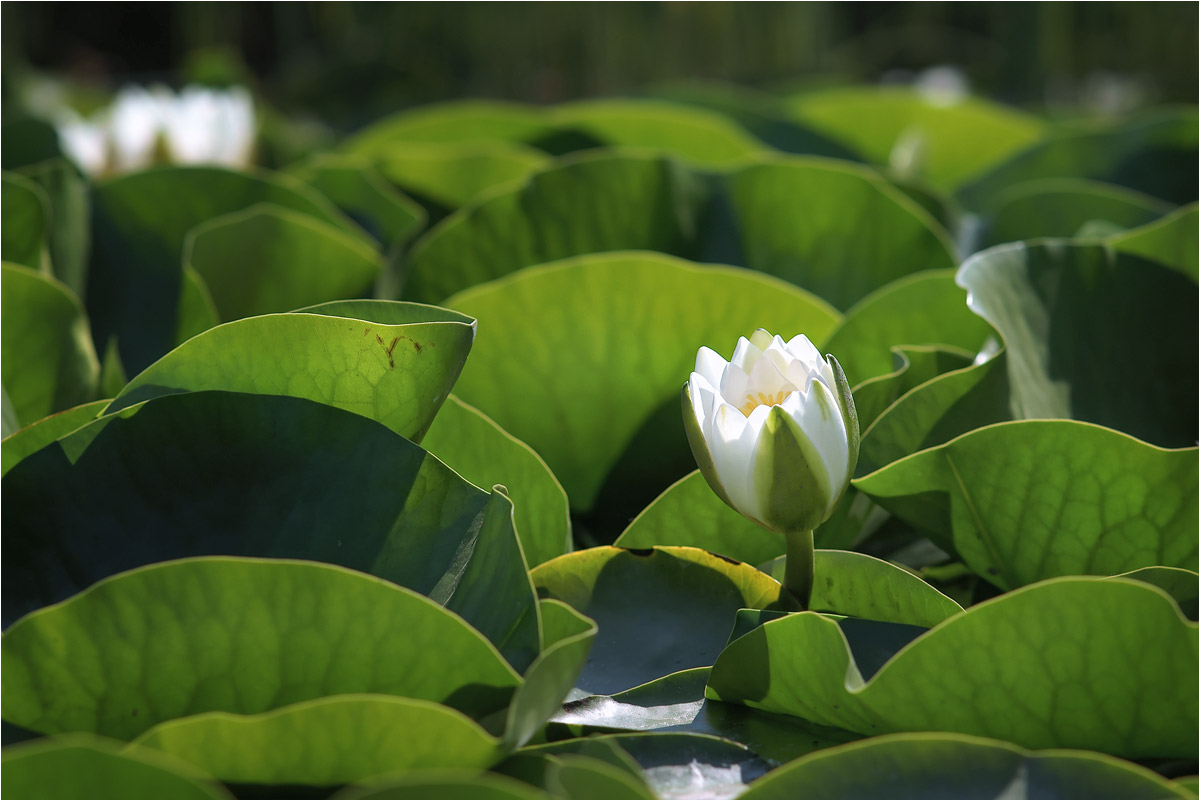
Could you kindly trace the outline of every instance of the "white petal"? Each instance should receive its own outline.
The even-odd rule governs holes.
[[[763,358],[758,360],[748,377],[748,386],[747,393],[754,395],[761,393],[765,395],[772,395],[781,390],[790,392],[798,388],[790,383],[773,359],[769,358]],[[732,402],[738,402],[733,398],[728,398]]]
[[[717,400],[716,392],[706,378],[699,373],[694,372],[690,374],[688,392],[694,414],[700,429],[706,439],[710,437],[713,419],[713,410]]]
[[[736,365],[731,363],[726,369],[719,385],[719,393],[723,399],[740,407],[745,401],[749,380],[744,370]]]
[[[705,377],[710,385],[715,388],[719,385],[724,372],[729,363],[715,351],[707,347],[701,347],[696,354],[695,371]]]
[[[753,485],[750,463],[756,438],[756,430],[742,413],[729,404],[722,404],[715,409],[713,437],[710,441],[710,448],[718,477],[731,503],[740,511],[754,517],[759,515],[757,500]]]
[[[820,352],[805,335],[801,334],[794,337],[788,342],[786,347],[789,353],[795,358],[800,360],[811,368],[812,367],[824,361]]]
[[[111,109],[110,127],[115,153],[116,168],[125,171],[135,170],[150,164],[162,123],[162,115],[158,101],[148,92],[140,87],[132,87],[121,90]]]
[[[760,328],[754,331],[750,338],[750,342],[756,346],[761,350],[765,350],[772,342],[772,335],[764,329]]]
[[[60,141],[67,156],[89,175],[96,175],[103,172],[107,161],[107,148],[106,133],[101,125],[89,122],[73,111],[68,110],[60,114],[56,126]]]
[[[740,337],[736,346],[732,357],[730,363],[738,366],[748,373],[752,370],[754,365],[762,355],[763,350],[744,337]]]
[[[809,386],[807,396],[798,409],[798,415],[788,408],[819,454],[829,476],[832,493],[836,495],[846,481],[849,458],[849,443],[845,425],[839,410],[837,399],[821,381],[813,381]],[[830,498],[830,509],[835,498]]]

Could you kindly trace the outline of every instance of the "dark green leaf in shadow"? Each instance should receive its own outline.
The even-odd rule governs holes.
[[[751,567],[694,548],[672,547],[634,551],[602,546],[561,556],[533,569],[532,576],[540,597],[558,598],[596,621],[600,631],[577,686],[593,694],[611,694],[684,669],[709,665],[723,646],[737,608],[763,608],[779,602],[780,584]]]
[[[383,268],[383,258],[373,246],[339,228],[305,214],[269,204],[262,204],[203,222],[190,231],[183,246],[183,261],[203,277],[222,320],[227,321],[258,315],[283,312],[323,302],[364,295]]]
[[[214,217],[239,211],[260,203],[269,203],[311,216],[344,229],[366,242],[370,238],[323,197],[294,179],[267,173],[248,173],[210,167],[163,167],[116,178],[99,184],[92,193],[93,244],[86,302],[91,314],[93,338],[102,345],[115,335],[122,359],[128,372],[140,371],[171,348],[176,327],[176,308],[180,296],[181,268],[185,238],[193,227]]]
[[[941,97],[906,87],[844,87],[795,95],[785,102],[792,118],[860,152],[872,163],[890,166],[904,177],[922,177],[938,190],[951,190],[1038,140],[1044,132],[1045,124],[1031,115],[977,98]]]
[[[99,365],[88,330],[87,317],[78,300],[65,285],[50,277],[27,267],[5,262],[1,268],[0,309],[2,352],[2,381],[19,424],[27,425],[48,415],[96,399]]]
[[[90,206],[88,182],[70,162],[57,157],[23,169],[20,173],[40,186],[48,202],[49,222],[47,243],[53,274],[79,297],[85,297],[90,249]]]
[[[39,420],[6,437],[0,445],[1,476],[25,458],[95,419],[111,401],[100,400],[70,408]]]
[[[171,394],[215,389],[269,395],[288,395],[317,401],[374,419],[403,436],[419,442],[455,382],[474,340],[475,320],[456,312],[388,301],[352,301],[344,304],[324,305],[289,313],[250,318],[220,325],[190,339],[132,379],[118,395],[107,412],[111,414],[147,400]]]
[[[536,601],[511,526],[511,505],[472,486],[426,452],[372,420],[303,399],[218,392],[199,392],[165,397],[93,423],[22,461],[3,477],[3,610],[7,619],[67,597],[103,577],[138,566],[180,557],[215,554],[300,558],[339,564],[393,581],[461,613],[481,605],[472,593],[503,591],[504,606],[471,623],[492,637],[506,658],[537,651]],[[471,570],[476,553],[490,555],[494,561]],[[170,443],[170,447],[147,447],[147,443]]]
[[[1009,419],[1008,376],[1005,370],[1005,357],[1003,353],[987,361],[942,374],[908,391],[880,414],[862,433],[856,474],[862,475],[923,449],[935,446],[980,427]]]
[[[110,577],[69,600],[22,618],[3,634],[4,717],[14,724],[45,733],[84,731],[129,740],[161,722],[209,711],[252,714],[330,695],[363,692],[403,696],[446,704],[477,718],[505,708],[520,679],[483,635],[424,596],[381,580],[331,565],[208,556],[158,564]]]
[[[595,757],[579,755],[572,755],[559,758],[557,763],[550,768],[547,780],[547,788],[553,796],[568,799],[650,799],[655,797],[642,779]]]
[[[4,261],[22,265],[35,270],[43,270],[50,216],[49,200],[42,188],[28,178],[14,173],[5,173],[0,181],[0,206],[3,210],[0,243],[0,256]]]
[[[502,483],[513,500],[516,529],[528,564],[534,566],[571,550],[571,533],[569,511],[565,492],[541,457],[527,445],[506,432],[487,416],[452,395],[442,406],[421,442],[424,447],[469,481],[482,488]]]
[[[973,256],[960,268],[957,281],[969,291],[971,308],[995,327],[1005,341],[1014,418],[1071,418],[1110,426],[1157,445],[1177,447],[1196,443],[1197,363],[1200,358],[1195,332],[1199,323],[1196,284],[1176,271],[1138,257],[1116,253],[1100,245],[1047,242],[999,246]],[[1114,365],[1136,365],[1137,380]]]
[[[221,321],[211,293],[205,279],[192,266],[185,264],[182,271],[181,290],[176,317],[176,330],[173,344],[177,346],[197,335],[218,325]],[[115,340],[109,339],[110,345],[115,344]]]
[[[874,738],[816,753],[783,766],[754,783],[739,799],[807,798],[818,799],[865,798],[898,799],[912,798],[1017,799],[1054,798],[1064,799],[1187,798],[1181,789],[1144,767],[1101,754],[1078,751],[1031,752],[998,740],[942,733],[920,732]]]
[[[1197,630],[1163,591],[1134,580],[1073,577],[1053,580],[1023,588],[975,606],[933,628],[896,653],[869,681],[864,681],[839,623],[809,611],[770,621],[731,643],[717,660],[709,679],[708,696],[870,734],[910,730],[950,731],[998,738],[1031,748],[1084,748],[1132,758],[1194,755],[1197,745],[1197,685]]]
[[[499,774],[470,771],[434,770],[417,770],[411,772],[376,778],[344,788],[330,798],[339,799],[545,799],[549,797],[545,792],[528,784]]]
[[[1110,236],[1106,242],[1114,250],[1158,262],[1181,272],[1191,278],[1193,282],[1198,281],[1198,263],[1200,256],[1200,224],[1197,203],[1192,203],[1144,226]]]
[[[835,355],[853,386],[892,372],[895,367],[891,348],[902,345],[933,345],[950,346],[973,354],[981,350],[992,329],[966,306],[966,292],[955,284],[953,271],[945,270],[920,273],[898,279],[876,290],[853,306],[825,344],[824,349]]]
[[[17,432],[21,427],[20,423],[17,418],[15,410],[6,392],[0,382],[0,403],[2,403],[2,417],[0,417],[0,421],[2,421],[2,436],[6,439]],[[6,460],[5,465],[9,465],[5,456]]]
[[[1014,185],[997,196],[984,242],[985,246],[1006,242],[1046,237],[1072,237],[1086,224],[1099,220],[1123,230],[1152,222],[1173,209],[1171,204],[1129,189],[1096,182],[1073,179],[1044,179]]]
[[[227,791],[185,763],[149,749],[129,748],[123,743],[92,736],[75,735],[35,741],[3,750],[0,790],[6,798],[110,799],[222,799],[231,797]]]
[[[41,119],[6,111],[4,123],[0,126],[0,162],[5,170],[11,170],[40,162],[63,155],[58,140],[56,128],[51,124]]]
[[[142,735],[134,744],[164,752],[189,762],[226,782],[252,784],[296,784],[330,786],[354,782],[383,774],[412,769],[485,769],[503,757],[499,743],[470,718],[455,710],[426,701],[380,695],[361,694],[337,696],[298,703],[272,711],[246,716],[212,712],[163,723]]]
[[[1195,569],[1197,557],[1197,449],[1165,450],[1103,427],[1071,420],[1009,422],[976,430],[936,448],[920,452],[855,481],[855,486],[886,508],[934,536],[934,541],[953,549],[977,573],[1004,590],[1054,576],[1087,574],[1108,575],[1156,565]]]
[[[1113,127],[1093,131],[1064,133],[1035,143],[962,188],[959,195],[965,206],[976,211],[990,212],[1004,191],[1024,181],[1055,178],[1087,179],[1120,185],[1178,205],[1196,200],[1197,146],[1197,113],[1195,108],[1156,108]]]
[[[803,332],[818,343],[836,323],[839,315],[820,299],[772,278],[737,269],[699,266],[656,253],[596,254],[545,266],[463,292],[448,302],[482,321],[482,332],[454,392],[536,450],[559,478],[575,510],[590,510],[606,476],[646,420],[665,403],[676,406],[668,418],[675,430],[665,446],[688,454],[678,403],[680,390],[694,366],[697,349],[703,344],[728,354],[738,339],[761,326],[787,337]],[[658,487],[665,487],[679,475],[657,476]]]
[[[1195,571],[1180,568],[1153,566],[1115,575],[1114,578],[1125,578],[1144,582],[1158,587],[1176,600],[1185,616],[1194,621],[1198,618],[1198,599],[1200,599],[1200,578]]]

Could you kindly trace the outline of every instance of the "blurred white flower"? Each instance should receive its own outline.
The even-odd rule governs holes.
[[[189,85],[178,96],[163,86],[147,88],[134,86],[121,89],[111,105],[87,120],[70,110],[58,112],[56,124],[63,149],[85,172],[93,176],[135,171],[165,160],[176,164],[216,164],[235,168],[250,166],[256,132],[256,121],[253,101],[247,89],[217,90]]]

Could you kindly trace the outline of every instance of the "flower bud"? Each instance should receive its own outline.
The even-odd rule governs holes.
[[[847,487],[856,465],[859,441],[858,423],[850,388],[841,367],[831,355],[823,359],[807,337],[799,334],[788,342],[759,328],[749,339],[740,338],[730,362],[706,346],[699,349],[695,369],[683,390],[685,430],[700,470],[718,496],[737,511],[767,529],[781,533],[812,530],[828,518]]]

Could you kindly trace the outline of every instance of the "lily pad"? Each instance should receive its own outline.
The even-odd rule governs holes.
[[[868,379],[854,388],[854,401],[861,431],[866,431],[889,407],[903,396],[925,383],[949,372],[970,367],[973,361],[973,356],[957,349],[935,346],[908,345],[892,348],[895,369],[891,372]]]
[[[387,301],[353,301],[307,308],[295,313],[266,315],[219,325],[187,341],[132,379],[106,409],[109,415],[150,399],[185,392],[219,390],[306,398],[370,417],[409,439],[419,441],[454,384],[471,347],[477,323],[469,317],[449,310]]]
[[[304,214],[268,204],[261,204],[201,223],[189,233],[183,247],[183,261],[202,277],[223,321],[292,310],[328,301],[364,295],[383,268],[382,257],[375,248],[339,228]]]
[[[980,350],[992,331],[986,322],[968,309],[966,292],[954,283],[954,272],[945,270],[918,273],[898,279],[876,290],[853,306],[826,342],[825,349],[836,356],[853,386],[892,372],[895,367],[891,348],[903,345],[932,345],[951,346],[973,354]]]
[[[67,287],[51,277],[27,267],[6,262],[0,268],[2,279],[2,336],[3,344],[2,381],[18,423],[27,425],[48,415],[96,399],[99,364],[88,330],[87,318],[79,301]]]
[[[161,563],[108,578],[62,604],[37,611],[17,622],[3,635],[4,715],[9,722],[43,733],[83,731],[129,740],[160,722],[211,711],[252,714],[323,696],[363,692],[418,698],[445,704],[478,718],[505,708],[520,679],[489,642],[455,615],[415,592],[340,567],[307,563],[213,557]]]
[[[1099,221],[1120,229],[1134,228],[1157,219],[1172,210],[1171,204],[1132,190],[1097,182],[1072,179],[1045,179],[1014,185],[997,197],[987,230],[986,245],[1045,237],[1073,237],[1086,224]]]
[[[405,142],[377,154],[374,162],[377,170],[383,177],[404,192],[422,200],[431,201],[445,211],[458,209],[490,190],[524,179],[550,165],[551,158],[535,148],[517,143],[495,141],[491,142]]]
[[[46,240],[52,273],[79,297],[85,296],[91,235],[89,190],[87,181],[71,163],[61,158],[54,158],[22,169],[20,174],[38,185],[44,193],[48,215]]]
[[[868,734],[921,730],[945,731],[999,738],[1029,748],[1083,748],[1131,758],[1191,756],[1197,748],[1197,626],[1183,618],[1174,602],[1159,589],[1129,580],[1073,577],[1053,580],[1017,590],[973,607],[921,635],[888,661],[865,682],[837,623],[811,611],[772,620],[733,641],[717,660],[709,679],[708,697],[742,703]]]
[[[779,603],[780,584],[751,567],[695,548],[668,547],[639,551],[600,547],[568,554],[532,569],[531,575],[541,597],[558,598],[596,621],[599,629],[596,643],[577,685],[588,693],[610,694],[683,669],[709,665],[723,646],[738,608],[762,608]]]
[[[1131,255],[1115,253],[1101,245],[1047,242],[998,246],[971,257],[960,269],[956,281],[970,292],[970,308],[994,326],[1005,342],[1013,418],[1069,418],[1107,425],[1161,446],[1174,447],[1195,444],[1197,433],[1195,410],[1200,402],[1195,365],[1200,358],[1195,332],[1199,324],[1196,284],[1176,271]],[[1137,365],[1137,373],[1149,380],[1131,380],[1128,370],[1114,368],[1118,365]]]
[[[131,372],[140,371],[169,350],[174,341],[176,307],[180,292],[184,240],[191,229],[202,222],[265,202],[301,213],[344,229],[367,242],[367,235],[321,196],[294,179],[278,175],[248,173],[210,167],[164,167],[122,176],[99,184],[92,193],[93,246],[86,303],[91,316],[93,338],[104,348],[110,337],[116,337],[124,366]]]
[[[879,737],[823,751],[782,766],[751,785],[739,798],[746,799],[794,798],[833,799],[861,797],[880,798],[1001,798],[1016,799],[1057,798],[1061,799],[1188,798],[1179,786],[1138,765],[1100,754],[1081,751],[1032,752],[1001,741],[961,735],[921,732]]]
[[[377,778],[345,788],[331,797],[337,799],[548,799],[548,795],[540,789],[503,775],[461,770],[422,770]]]
[[[3,462],[0,475],[5,473],[24,458],[95,419],[109,403],[109,400],[100,400],[67,409],[36,421],[5,438],[0,449],[0,458]]]
[[[426,452],[372,420],[303,399],[218,392],[199,392],[165,397],[99,420],[23,460],[3,477],[4,537],[3,584],[6,620],[67,597],[102,578],[138,566],[181,557],[216,554],[310,559],[342,565],[404,585],[459,613],[494,642],[509,662],[521,671],[539,651],[536,602],[511,522],[512,505],[501,493],[488,494],[472,486]],[[144,443],[170,443],[170,447],[146,447]]]
[[[255,715],[235,715],[219,711],[163,723],[140,736],[134,744],[166,753],[191,763],[225,782],[251,784],[301,784],[331,787],[405,769],[485,769],[503,757],[498,741],[462,713],[427,701],[379,695],[362,694],[338,696],[303,702]]]
[[[74,735],[37,741],[3,750],[0,790],[8,798],[109,799],[223,799],[232,797],[226,790],[188,764],[151,750],[127,748],[125,743],[89,736]]]
[[[3,209],[3,235],[0,239],[0,256],[4,261],[22,265],[35,270],[42,270],[49,224],[49,201],[44,192],[36,183],[19,174],[5,173],[0,184],[0,205]]]
[[[986,427],[897,462],[855,482],[855,486],[889,510],[930,533],[936,541],[955,550],[974,571],[1005,589],[1060,575],[1096,574],[1109,575],[1154,565],[1197,569],[1197,449],[1165,450],[1103,427],[1072,421],[1014,421]]]
[[[1192,203],[1146,225],[1110,236],[1106,243],[1115,250],[1152,260],[1177,270],[1190,277],[1194,282],[1198,280],[1198,263],[1200,259],[1200,214],[1196,203]]]
[[[723,351],[760,325],[788,336],[803,332],[819,343],[838,320],[838,314],[820,299],[772,278],[730,268],[694,265],[656,253],[597,254],[545,266],[466,291],[447,302],[481,320],[482,332],[454,392],[539,452],[562,483],[575,510],[591,509],[606,476],[656,410],[665,409],[667,421],[654,430],[640,432],[655,452],[681,454],[675,461],[693,465],[678,409],[680,388],[694,366],[696,352],[703,344]],[[647,476],[641,491],[663,488],[688,468],[671,475]]]
[[[516,529],[528,564],[534,566],[571,550],[571,526],[566,495],[558,481],[540,456],[527,445],[506,432],[490,418],[451,394],[437,413],[432,425],[421,441],[424,447],[469,481],[483,489],[501,483],[513,500]]]
[[[1039,140],[1045,129],[1044,123],[1031,115],[980,99],[938,94],[900,87],[853,87],[802,93],[785,101],[792,118],[854,148],[874,164],[887,165],[906,177],[921,177],[938,190],[952,190]]]

